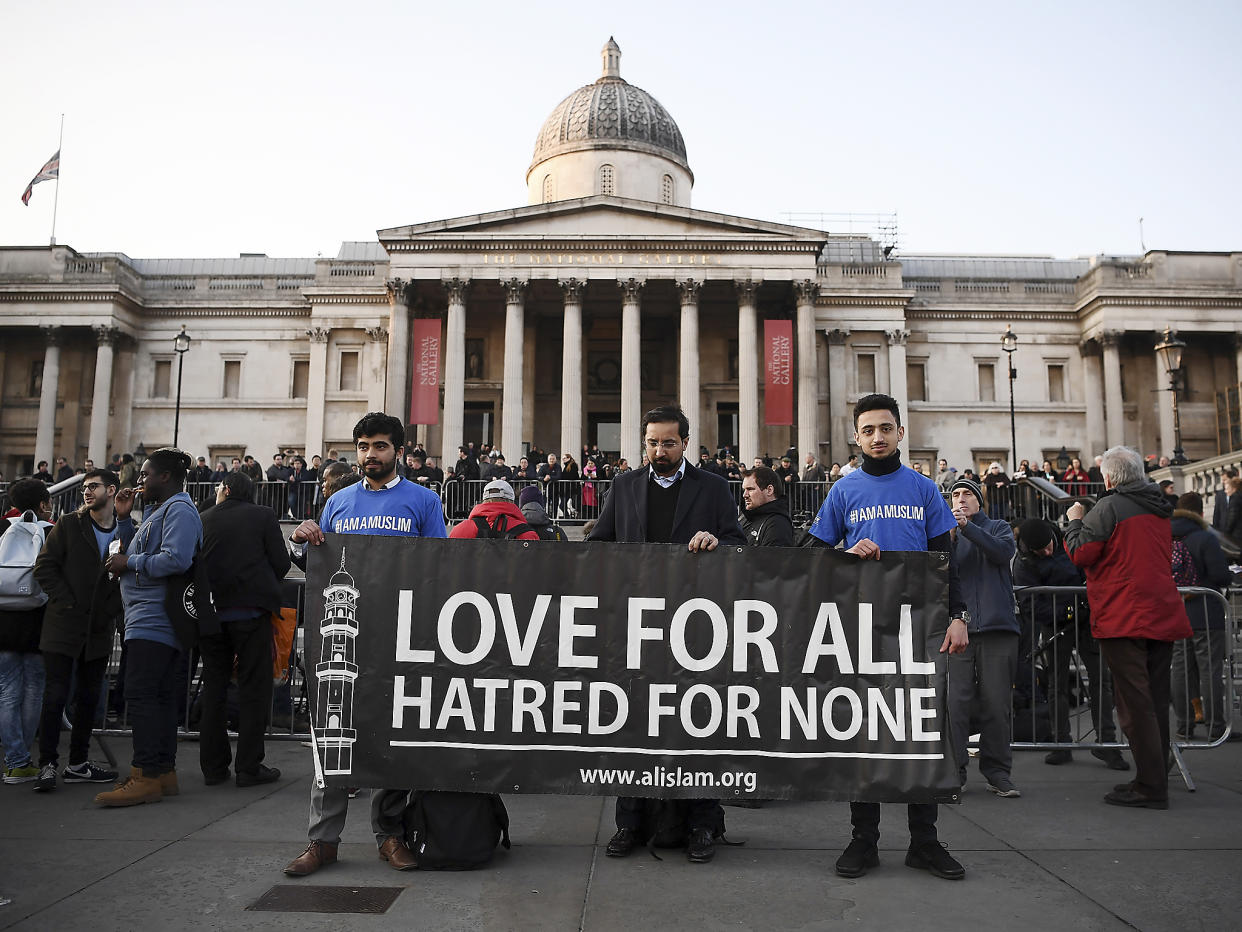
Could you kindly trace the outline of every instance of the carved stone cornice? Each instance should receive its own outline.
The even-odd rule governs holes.
[[[528,284],[526,280],[514,278],[503,281],[506,297],[506,305],[523,304],[526,290]]]
[[[908,330],[900,329],[886,331],[887,340],[890,346],[906,346],[910,333]]]
[[[383,326],[365,327],[365,332],[370,340],[377,343],[386,342],[388,338],[389,332],[388,328]]]
[[[564,297],[563,299],[565,304],[581,304],[584,295],[586,282],[573,277],[559,282]]]
[[[469,280],[458,278],[444,279],[442,282],[447,294],[447,299],[449,304],[455,304],[464,305],[470,282]]]
[[[59,326],[41,326],[39,329],[46,346],[61,346],[63,339],[63,334],[64,328]]]
[[[813,304],[819,293],[819,288],[818,283],[809,279],[805,279],[794,283],[794,291],[799,305],[808,304]]]
[[[97,345],[101,346],[106,345],[115,345],[122,335],[120,328],[109,325],[94,325],[92,328],[96,337]]]
[[[846,343],[851,331],[847,329],[837,328],[825,331],[825,335],[830,345],[843,345]]]
[[[734,282],[739,305],[748,304],[755,305],[758,288],[758,283],[751,279],[739,280]]]
[[[685,279],[677,282],[677,287],[682,305],[697,305],[701,288],[701,282],[693,279]]]
[[[313,327],[305,331],[311,343],[327,343],[331,332],[329,328]]]
[[[622,291],[623,304],[640,304],[641,300],[641,295],[646,282],[632,278],[625,280],[618,280],[618,284]]]

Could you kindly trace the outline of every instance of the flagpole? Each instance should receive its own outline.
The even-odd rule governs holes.
[[[58,166],[54,199],[54,204],[50,242],[51,247],[56,245],[55,233],[59,188],[59,166]],[[62,112],[60,123],[60,132],[59,132],[57,153],[60,153],[63,142],[63,133],[64,115]]]

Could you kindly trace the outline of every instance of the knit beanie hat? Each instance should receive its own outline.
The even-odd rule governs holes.
[[[523,488],[519,495],[518,503],[521,507],[532,502],[544,507],[545,501],[543,494],[537,486],[532,485]]]
[[[980,485],[975,481],[969,478],[963,477],[958,478],[953,484],[950,489],[950,495],[955,490],[959,488],[964,488],[970,491],[974,495],[981,506],[984,500]]]
[[[1054,528],[1047,520],[1033,518],[1025,521],[1019,526],[1018,535],[1020,541],[1024,548],[1034,551],[1041,550],[1054,540]]]

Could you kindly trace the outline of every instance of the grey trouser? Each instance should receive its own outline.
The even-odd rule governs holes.
[[[348,790],[342,787],[331,786],[319,788],[312,779],[310,794],[310,804],[308,836],[310,840],[334,844],[339,843],[346,819],[349,801]],[[404,838],[404,827],[402,817],[410,791],[397,789],[371,789],[371,826],[379,847],[389,835]]]
[[[968,764],[967,741],[971,732],[972,707],[976,713],[980,736],[979,770],[986,779],[1010,775],[1012,763],[1012,693],[1018,653],[1018,633],[994,631],[990,632],[971,632],[969,644],[962,653],[948,655],[947,707],[953,751],[959,773],[964,776]]]
[[[1225,629],[1208,629],[1195,632],[1192,637],[1175,643],[1171,669],[1172,703],[1179,732],[1185,733],[1187,723],[1194,721],[1190,699],[1201,696],[1205,722],[1213,740],[1223,732],[1228,720],[1225,710],[1226,687],[1224,680],[1224,669],[1228,646]],[[1187,676],[1196,671],[1198,676]]]

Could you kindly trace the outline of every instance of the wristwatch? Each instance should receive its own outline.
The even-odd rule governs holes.
[[[959,620],[968,626],[970,621],[970,616],[968,611],[964,610],[957,614],[950,617],[950,623]]]

